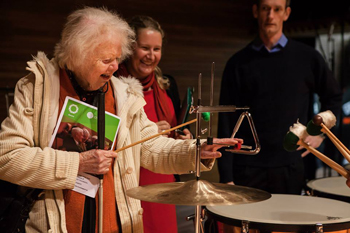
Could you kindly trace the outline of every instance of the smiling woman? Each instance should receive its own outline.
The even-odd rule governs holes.
[[[162,53],[162,35],[159,31],[148,29],[139,29],[137,36],[137,40],[134,46],[134,53],[133,55],[126,64],[129,71],[131,75],[139,79],[143,79],[145,78],[154,71],[161,59]]]
[[[177,88],[175,80],[169,76],[164,76],[158,66],[162,56],[162,48],[164,33],[159,23],[152,18],[147,16],[136,16],[128,23],[135,32],[136,36],[136,41],[133,46],[133,55],[125,61],[115,75],[128,77],[130,75],[138,79],[143,84],[143,93],[147,104],[143,107],[150,120],[156,122],[158,128],[158,132],[161,132],[177,125],[176,111],[179,107],[179,100]],[[164,204],[145,202],[141,202],[144,212],[143,218],[144,220],[144,229],[145,233],[159,232],[176,233],[177,229],[176,213],[175,206]],[[140,185],[174,182],[174,176],[154,173],[153,171],[144,168],[140,168]],[[185,136],[170,134],[165,136],[176,137],[184,139],[191,137],[190,132],[185,128]]]

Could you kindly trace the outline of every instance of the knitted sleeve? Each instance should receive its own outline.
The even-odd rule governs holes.
[[[40,145],[36,145],[34,141],[34,124],[33,122],[34,108],[33,90],[34,80],[33,74],[20,80],[16,86],[14,98],[14,102],[10,109],[10,114],[4,121],[1,126],[0,137],[0,179],[28,187],[46,189],[72,189],[74,185],[79,165],[79,158],[78,153],[72,152],[59,151],[48,147],[41,148]],[[50,135],[40,135],[41,138]]]

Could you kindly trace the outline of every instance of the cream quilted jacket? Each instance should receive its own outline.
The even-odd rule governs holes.
[[[33,61],[28,62],[27,70],[31,72],[19,81],[16,86],[14,102],[10,109],[10,116],[1,124],[0,139],[0,179],[25,186],[44,189],[39,199],[33,207],[26,225],[26,232],[66,232],[64,204],[62,189],[72,189],[75,183],[79,164],[79,154],[75,152],[68,152],[51,149],[48,145],[56,123],[58,114],[59,92],[59,69],[54,59],[48,60],[43,52],[39,52]],[[140,201],[126,196],[124,191],[139,185],[139,170],[141,166],[158,173],[177,174],[186,173],[194,169],[195,153],[195,145],[194,140],[175,140],[164,137],[158,137],[118,153],[118,158],[114,165],[115,192],[123,233],[143,232],[142,217],[143,212]],[[118,112],[121,122],[117,139],[117,149],[157,133],[157,126],[149,120],[143,110],[145,103],[142,92],[142,87],[136,79],[112,77],[112,87],[115,95]],[[208,160],[205,165],[201,164],[201,170],[209,170],[212,166],[215,160]]]

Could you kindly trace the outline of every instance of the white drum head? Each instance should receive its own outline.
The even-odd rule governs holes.
[[[325,193],[337,195],[346,197],[350,197],[350,189],[346,184],[346,180],[344,177],[340,176],[338,177],[331,177],[318,179],[312,180],[307,183],[307,186],[313,190],[316,190]]]
[[[253,223],[285,225],[290,226],[294,225],[301,226],[310,226],[314,227],[317,224],[321,224],[325,225],[329,224],[333,226],[338,223],[347,223],[343,226],[337,226],[334,230],[348,229],[350,222],[350,204],[348,203],[331,199],[307,196],[291,195],[273,194],[271,198],[267,200],[255,203],[226,206],[208,206],[206,207],[208,211],[222,217],[241,221],[246,220]],[[251,226],[251,228],[260,228]]]

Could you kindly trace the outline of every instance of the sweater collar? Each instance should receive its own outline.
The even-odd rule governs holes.
[[[266,49],[266,48],[261,39],[259,38],[261,37],[256,37],[252,43],[251,46],[252,49],[256,51],[260,51],[264,50],[269,52],[270,53],[278,52],[279,51],[285,47],[288,41],[287,37],[282,33],[282,35],[275,45],[273,47],[271,50]]]

